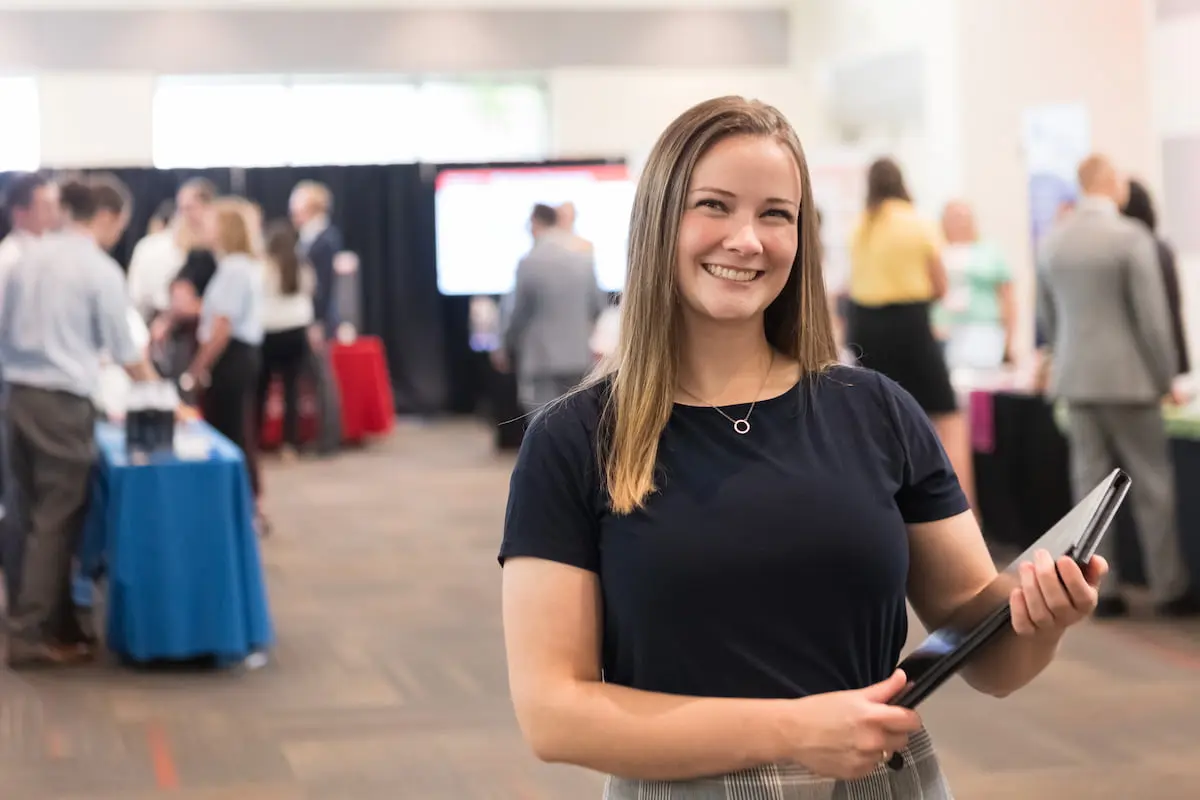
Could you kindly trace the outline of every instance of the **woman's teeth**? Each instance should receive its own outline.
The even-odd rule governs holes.
[[[756,270],[746,270],[738,269],[712,264],[703,264],[703,268],[710,274],[721,279],[739,282],[747,282],[756,278],[760,273]]]

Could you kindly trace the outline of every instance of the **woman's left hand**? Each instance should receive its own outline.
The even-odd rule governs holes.
[[[1059,633],[1089,616],[1096,607],[1098,599],[1097,587],[1108,571],[1108,563],[1101,557],[1094,555],[1083,569],[1070,557],[1062,557],[1056,563],[1045,550],[1036,552],[1033,562],[1019,565],[1020,585],[1011,595],[1012,625],[1017,634],[1024,635]]]

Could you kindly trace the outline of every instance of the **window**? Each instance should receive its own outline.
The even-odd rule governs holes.
[[[429,162],[472,162],[538,160],[547,157],[549,148],[549,120],[545,93],[540,86],[526,83],[493,84],[479,83],[428,82],[419,86],[419,117],[422,121],[419,160]]]
[[[0,171],[37,171],[40,167],[40,114],[37,81],[32,77],[0,77],[0,107],[4,110],[3,121],[0,125]]]
[[[272,81],[265,79],[251,81],[219,80],[163,79],[155,92],[152,115],[152,153],[155,166],[161,168],[181,168],[276,166],[287,164],[289,89],[282,80]]]
[[[291,163],[299,165],[400,163],[417,161],[421,115],[416,112],[416,88],[413,84],[393,83],[314,83],[295,83],[291,89],[289,111],[291,115],[289,152]]]
[[[153,116],[154,162],[159,168],[184,167],[305,165],[477,161],[534,160],[546,157],[549,144],[549,119],[545,89],[532,82],[407,81],[366,78],[261,76],[250,78],[162,78],[156,91]]]

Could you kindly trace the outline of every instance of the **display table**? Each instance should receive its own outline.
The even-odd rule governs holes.
[[[99,458],[95,469],[89,508],[79,552],[81,573],[90,577],[107,575],[107,647],[111,652],[135,661],[180,660],[214,656],[221,662],[238,661],[273,644],[273,633],[253,517],[255,509],[242,454],[239,449],[202,421],[179,426],[180,432],[208,442],[208,456],[199,460],[183,460],[170,453],[155,456],[148,465],[131,465],[126,449],[124,428],[102,421],[96,429]]]
[[[363,336],[349,344],[335,344],[331,351],[332,364],[341,394],[343,441],[358,442],[369,436],[377,436],[390,432],[395,422],[395,405],[382,342],[377,336]]]
[[[330,348],[330,358],[340,398],[343,442],[358,443],[369,437],[387,434],[394,427],[395,410],[393,394],[382,341],[375,336],[361,336],[351,343],[333,343]],[[275,380],[269,391],[260,442],[264,448],[278,447],[282,440],[283,398],[281,381]],[[299,433],[302,444],[317,439],[319,423],[318,406],[311,379],[301,379]]]
[[[970,404],[977,505],[984,533],[989,542],[1017,549],[1028,547],[1072,507],[1068,443],[1062,431],[1063,413],[1041,396],[1022,392],[977,390],[970,393]],[[1200,498],[1194,490],[1200,482],[1200,416],[1195,409],[1164,409],[1164,419],[1171,441],[1181,544],[1190,572],[1200,580]],[[1135,584],[1144,582],[1141,554],[1128,499],[1111,534],[1117,537],[1118,566],[1122,581]]]

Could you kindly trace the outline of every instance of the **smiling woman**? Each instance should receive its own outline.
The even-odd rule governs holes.
[[[500,561],[504,568],[503,611],[512,698],[524,734],[538,757],[610,773],[606,800],[669,796],[681,800],[766,800],[776,797],[917,800],[950,797],[928,737],[916,712],[887,704],[906,684],[896,665],[907,634],[906,599],[932,628],[994,578],[995,568],[930,421],[907,392],[875,372],[838,366],[822,280],[808,170],[797,136],[776,108],[729,96],[700,104],[677,118],[659,139],[640,178],[631,219],[629,265],[618,350],[583,387],[540,412],[526,434],[512,477]],[[1044,666],[1058,629],[1085,614],[1090,592],[1078,574],[1083,612],[1048,626],[1035,643],[1003,652],[977,686],[1006,694]],[[895,754],[902,770],[883,766]]]

